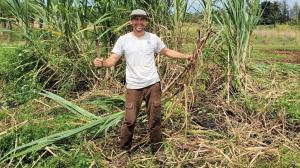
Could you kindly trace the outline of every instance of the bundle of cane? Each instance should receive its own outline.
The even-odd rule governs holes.
[[[194,50],[193,49],[193,53],[191,61],[179,75],[178,75],[164,88],[163,92],[164,98],[163,96],[163,101],[165,102],[171,99],[183,90],[184,86],[184,84],[187,84],[191,77],[196,67],[197,63],[197,62],[202,55],[202,52],[207,41],[212,34],[212,29],[207,29],[203,35],[202,37],[200,31],[198,31],[198,38],[196,42],[196,46]],[[175,86],[175,84],[180,84],[180,86],[176,85],[177,87],[173,92],[172,88],[173,90]],[[168,95],[166,95],[166,93],[171,91],[172,89],[172,93]]]

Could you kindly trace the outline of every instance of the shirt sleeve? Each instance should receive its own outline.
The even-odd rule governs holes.
[[[117,54],[119,56],[125,55],[124,54],[124,47],[122,37],[119,37],[114,46],[111,52]]]
[[[155,34],[156,40],[155,53],[159,53],[162,49],[166,47],[166,46],[162,40],[156,35]]]

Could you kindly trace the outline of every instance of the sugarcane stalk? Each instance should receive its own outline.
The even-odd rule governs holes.
[[[202,52],[207,41],[212,34],[213,33],[212,29],[208,29],[208,30],[203,37],[200,37],[200,30],[199,32],[199,36],[196,42],[196,46],[194,50],[193,49],[193,53],[191,61],[179,75],[178,75],[164,88],[163,93],[165,93],[169,91],[174,87],[175,83],[186,83],[191,76],[192,72],[195,70],[197,59],[198,61],[199,56],[202,56]],[[178,91],[172,92],[175,93],[168,97],[163,99],[163,102],[172,98],[177,94],[184,88],[182,87],[180,87],[176,90]]]

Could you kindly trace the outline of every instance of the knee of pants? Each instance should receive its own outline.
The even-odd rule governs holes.
[[[161,116],[161,108],[162,104],[161,106],[161,101],[153,101],[152,105],[153,107],[153,114],[158,117],[160,118]]]
[[[133,111],[137,108],[134,108],[133,103],[126,103],[125,106],[126,110],[125,113],[125,117],[124,124],[128,126],[132,126],[136,123],[137,113],[136,111]]]
[[[136,121],[134,120],[126,120],[125,118],[124,125],[128,126],[126,127],[131,127],[135,125]]]
[[[154,101],[153,104],[152,113],[149,115],[151,115],[149,123],[150,129],[151,129],[157,126],[160,126],[161,120],[161,102],[159,101]]]

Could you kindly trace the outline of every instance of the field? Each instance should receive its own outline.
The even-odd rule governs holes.
[[[265,87],[274,88],[273,93],[275,93],[274,96],[279,100],[276,100],[279,104],[285,106],[288,114],[293,116],[299,118],[300,111],[299,100],[299,83],[296,81],[299,81],[299,61],[300,52],[299,47],[300,43],[299,38],[299,27],[293,26],[282,25],[275,28],[264,27],[260,27],[255,31],[256,36],[254,40],[254,52],[251,60],[253,63],[253,68],[258,69],[258,72],[263,74],[252,74],[262,83],[268,84]],[[263,78],[259,77],[264,74]],[[276,91],[278,94],[276,97]],[[276,81],[275,83],[271,81]]]
[[[187,167],[227,165],[228,166],[249,167],[300,167],[299,131],[300,105],[300,66],[299,62],[300,30],[291,26],[281,25],[275,28],[267,26],[259,26],[255,31],[253,52],[250,59],[250,73],[254,81],[260,88],[259,93],[243,100],[248,109],[253,109],[251,116],[246,121],[242,122],[236,119],[246,119],[235,115],[244,115],[234,112],[226,112],[226,119],[230,126],[223,127],[220,123],[214,122],[219,114],[201,103],[196,103],[193,112],[186,114],[181,106],[174,106],[175,102],[169,102],[164,105],[164,132],[165,138],[164,145],[168,159],[165,166]],[[79,118],[56,103],[40,96],[18,107],[11,105],[1,109],[0,121],[0,153],[13,147],[17,144],[24,144],[51,134],[78,127],[87,122],[84,118]],[[116,128],[109,129],[107,135],[95,135],[97,129],[93,129],[88,133],[82,133],[60,141],[55,144],[45,147],[41,152],[34,152],[28,157],[19,157],[18,162],[10,161],[8,165],[12,163],[17,167],[101,167],[114,166],[120,152],[117,145],[120,123]],[[116,108],[123,108],[122,94],[116,95],[122,98],[111,101],[107,104],[103,104],[104,95],[111,95],[111,90],[100,90],[96,88],[72,100],[72,102],[86,109],[95,114],[101,115],[108,111],[117,110]],[[142,116],[136,130],[135,143],[131,166],[136,167],[156,167],[155,159],[150,153],[147,140],[146,120]],[[0,55],[2,71],[7,65],[6,61],[14,50],[22,44],[15,43],[1,43]],[[276,118],[259,120],[256,116],[274,117]],[[1,97],[2,102],[9,98]],[[288,123],[282,127],[281,122]],[[184,127],[188,123],[188,130]],[[263,112],[267,115],[259,115]],[[292,131],[290,125],[294,125]]]

